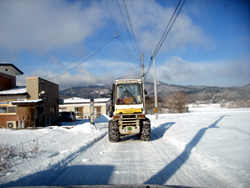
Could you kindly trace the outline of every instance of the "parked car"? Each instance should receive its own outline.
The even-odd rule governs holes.
[[[59,112],[59,121],[62,122],[71,122],[76,121],[76,117],[74,112]]]

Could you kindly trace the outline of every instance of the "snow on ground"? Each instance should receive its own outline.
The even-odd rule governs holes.
[[[224,109],[217,105],[206,105],[194,106],[190,105],[189,108],[190,113],[180,114],[176,114],[160,115],[158,121],[151,117],[151,124],[155,129],[154,134],[163,134],[163,138],[177,150],[180,152],[180,156],[185,154],[189,156],[182,157],[189,162],[193,163],[193,169],[197,168],[197,172],[201,169],[205,169],[206,173],[208,170],[211,174],[204,175],[208,180],[208,176],[213,176],[224,181],[224,187],[249,187],[250,183],[250,122],[250,109]],[[164,126],[159,126],[160,124]]]
[[[17,152],[17,156],[11,161],[11,165],[7,171],[2,173],[2,175],[0,171],[0,184],[4,183],[10,181],[8,180],[14,181],[26,175],[34,173],[38,171],[45,170],[52,167],[56,167],[59,165],[63,165],[72,159],[77,153],[81,153],[95,142],[99,140],[106,135],[107,131],[107,125],[108,117],[103,115],[96,120],[95,126],[89,123],[89,121],[85,120],[76,121],[74,126],[72,122],[70,123],[66,122],[61,126],[55,126],[47,127],[43,129],[30,130],[28,129],[22,130],[0,129],[0,142],[2,146],[7,145],[12,148]]]
[[[190,105],[190,113],[178,114],[160,114],[157,121],[154,115],[147,116],[151,119],[152,135],[152,142],[141,142],[135,137],[124,137],[120,143],[109,143],[107,136],[107,125],[108,117],[102,116],[96,120],[95,127],[87,121],[77,121],[75,126],[69,123],[59,127],[48,127],[36,130],[16,130],[0,129],[0,143],[12,146],[16,151],[25,152],[27,156],[19,155],[14,157],[8,170],[0,173],[0,187],[11,186],[48,185],[115,184],[148,184],[171,185],[181,185],[199,187],[249,187],[250,183],[250,109],[224,109],[217,105],[204,105],[194,106]],[[48,172],[53,172],[57,178],[47,176]],[[39,173],[44,176],[34,175]],[[55,171],[60,168],[64,170]],[[101,179],[96,179],[97,175]]]

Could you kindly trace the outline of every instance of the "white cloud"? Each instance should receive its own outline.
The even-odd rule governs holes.
[[[132,43],[126,34],[123,21],[116,1],[84,1],[45,0],[41,1],[19,0],[2,0],[0,3],[0,49],[6,51],[23,51],[28,52],[24,56],[15,58],[19,65],[23,63],[25,65],[33,63],[32,69],[37,62],[36,70],[25,70],[31,76],[57,75],[51,70],[56,70],[70,63],[69,69],[79,62],[65,62],[67,58],[71,58],[74,53],[78,56],[82,50],[88,51],[89,44],[83,45],[82,43],[88,39],[95,45],[96,40],[101,41],[102,36],[97,39],[100,33],[104,35],[114,29],[111,24],[111,20],[107,20],[109,15],[106,4],[108,2],[116,24],[124,42],[133,54],[135,50],[132,47]],[[178,57],[172,57],[162,65],[157,67],[157,79],[159,80],[176,84],[209,85],[241,85],[250,82],[249,74],[250,76],[249,58],[245,60],[208,62],[190,62]],[[110,84],[117,78],[126,75],[139,75],[139,65],[120,60],[128,58],[117,40],[117,44],[113,41],[94,57],[100,59],[92,59],[71,71],[55,79],[55,81],[62,87],[74,86],[88,84]],[[135,0],[137,1],[118,1],[125,16],[125,11],[123,2],[127,3],[128,9],[137,40],[139,46],[146,56],[155,48],[173,12],[175,7],[164,7],[152,0]],[[189,48],[214,48],[214,43],[206,34],[204,30],[191,19],[193,14],[188,11],[182,11],[175,23],[160,52],[168,52],[174,49],[178,49],[174,53],[179,55],[179,51],[185,50]],[[32,52],[40,53],[51,52],[48,56],[38,56]],[[64,69],[56,73],[59,74],[68,69]],[[25,62],[27,59],[36,62]],[[102,57],[109,58],[109,60],[103,60]],[[78,49],[71,50],[76,45]],[[9,58],[1,54],[4,59]],[[146,66],[148,58],[145,57]],[[148,79],[153,77],[149,74]],[[40,58],[43,60],[35,61]],[[37,70],[44,71],[39,73]],[[183,8],[185,10],[186,3]]]
[[[0,5],[1,9],[0,14],[0,47],[6,51],[27,51],[39,53],[58,50],[80,44],[89,37],[96,37],[95,34],[100,32],[108,22],[109,11],[107,10],[106,1],[81,1],[69,2],[61,0],[46,0],[40,1],[20,0],[1,0]],[[151,53],[152,49],[155,48],[173,12],[175,7],[163,7],[155,1],[149,0],[145,2],[145,0],[138,0],[136,1],[126,1],[131,20],[139,46],[144,53]],[[181,12],[175,23],[160,52],[177,48],[184,48],[190,45],[197,47],[211,47],[213,42],[207,38],[202,29],[196,25],[187,14]],[[111,10],[120,34],[132,53],[134,50],[131,41],[127,37],[126,30],[116,1],[107,1]],[[124,14],[127,21],[123,1],[118,1]],[[109,28],[114,29],[110,22]]]
[[[201,62],[193,62],[187,61],[179,57],[172,57],[159,66],[156,66],[157,80],[172,84],[183,85],[195,85],[218,86],[240,86],[250,84],[250,65],[248,59],[235,60],[229,61]],[[94,60],[83,64],[75,70],[68,72],[57,77],[51,81],[59,84],[60,88],[69,88],[73,86],[78,86],[94,84],[103,85],[109,85],[111,86],[115,79],[129,75],[130,78],[138,78],[138,65],[126,62],[102,60]],[[18,76],[17,81],[18,85],[25,85],[25,77],[30,76],[39,76],[50,80],[52,77],[64,72],[66,70],[64,69],[56,73],[49,70],[35,70],[29,75]],[[147,81],[153,81],[152,70],[147,78]],[[57,66],[59,67],[65,63],[61,63]]]
[[[0,13],[0,46],[14,51],[17,50],[35,50],[38,52],[44,52],[60,48],[74,44],[78,44],[90,36],[103,25],[103,21],[105,17],[103,13],[103,9],[99,6],[100,4],[90,2],[89,5],[84,6],[79,3],[71,3],[61,0],[47,0],[37,1],[21,0],[23,1],[15,0],[10,1],[4,0],[0,2],[0,7],[2,7]]]
[[[245,85],[250,83],[250,65],[247,59],[244,59],[235,61],[226,61],[204,62],[190,62],[183,59],[179,57],[172,57],[162,65],[157,67],[157,79],[164,82],[182,85],[200,85],[215,86],[213,85],[220,86],[238,86]]]
[[[163,7],[155,1],[147,1],[147,3],[142,0],[135,1],[127,1],[129,14],[130,14],[131,20],[135,33],[137,39],[143,52],[151,52],[153,48],[155,48],[163,33],[174,11],[175,7]],[[161,49],[161,52],[172,50],[176,48],[184,48],[188,45],[195,47],[213,48],[214,44],[212,40],[207,37],[202,29],[192,21],[192,19],[185,13],[181,12],[173,26]],[[119,27],[125,26],[120,14],[118,10],[113,10],[116,18],[119,23]],[[183,8],[185,8],[185,4]]]
[[[96,59],[91,61],[85,62],[76,68],[68,72],[66,72],[76,66],[80,62],[75,62],[61,70],[62,65],[67,65],[66,61],[62,63],[57,63],[58,69],[54,69],[60,71],[54,72],[46,68],[42,69],[38,69],[31,72],[30,75],[25,75],[21,77],[18,77],[18,85],[25,85],[25,77],[34,76],[38,76],[51,81],[55,83],[59,84],[60,88],[68,88],[74,86],[78,86],[95,84],[100,85],[109,85],[111,86],[115,79],[122,78],[128,76],[128,75],[133,78],[138,78],[139,74],[138,70],[138,65],[133,64],[128,62],[110,61],[106,60],[100,60]]]

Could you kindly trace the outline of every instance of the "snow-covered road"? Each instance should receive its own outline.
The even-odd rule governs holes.
[[[215,107],[211,108],[197,108],[191,109],[191,113],[181,114],[172,114],[160,115],[158,120],[154,120],[154,116],[150,116],[152,124],[152,140],[149,142],[141,142],[137,136],[131,136],[123,137],[120,143],[111,143],[108,141],[107,130],[104,128],[107,123],[97,123],[95,127],[102,127],[99,131],[89,132],[95,140],[82,145],[74,143],[75,150],[71,150],[68,154],[51,164],[39,162],[40,168],[24,176],[14,179],[15,167],[12,167],[8,173],[0,177],[0,181],[5,180],[1,187],[10,186],[49,185],[80,185],[135,184],[180,185],[198,187],[248,187],[250,184],[250,151],[249,147],[250,139],[250,131],[249,127],[250,113],[250,109],[222,109]],[[68,139],[80,140],[80,134],[74,134],[74,138],[69,131]],[[60,153],[66,152],[65,147]],[[91,140],[90,137],[82,140]],[[41,168],[42,163],[45,167]],[[30,164],[35,165],[32,161]],[[17,169],[22,173],[20,168]]]

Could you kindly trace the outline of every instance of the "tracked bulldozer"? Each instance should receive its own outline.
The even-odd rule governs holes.
[[[145,91],[142,85],[142,81],[139,79],[124,79],[120,80],[115,80],[112,90],[112,100],[110,109],[109,114],[112,118],[109,122],[109,142],[118,142],[122,136],[127,135],[139,135],[141,141],[149,141],[151,138],[151,128],[150,121],[145,115],[145,103],[144,96],[146,92]]]

